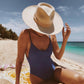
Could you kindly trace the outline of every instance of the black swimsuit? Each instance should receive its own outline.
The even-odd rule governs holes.
[[[54,63],[51,58],[52,50],[53,49],[52,46],[51,39],[48,47],[46,50],[40,50],[34,46],[34,45],[31,40],[31,44],[31,45],[28,58],[27,58],[30,65],[30,73],[34,75],[39,77],[44,80],[50,79],[53,75],[54,73],[55,67]],[[31,39],[31,35],[30,38]]]

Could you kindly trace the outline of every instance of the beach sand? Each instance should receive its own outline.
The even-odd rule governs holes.
[[[0,40],[0,66],[4,65],[2,64],[6,65],[9,64],[7,65],[14,64],[15,66],[17,54],[17,41],[9,40]],[[72,70],[76,71],[81,74],[84,74],[84,65],[76,62],[69,59],[65,58],[65,55],[69,55],[65,53],[64,54],[64,55],[62,59],[60,61],[55,58],[53,54],[52,53],[52,57],[51,57],[56,63],[65,67]],[[29,65],[26,59],[26,55],[23,63],[25,66],[23,66],[23,68],[28,67],[29,69]],[[11,70],[11,67],[10,69],[6,69],[5,72],[9,70]],[[1,74],[3,71],[0,71]]]

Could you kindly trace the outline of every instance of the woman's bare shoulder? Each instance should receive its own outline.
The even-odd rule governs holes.
[[[28,35],[31,30],[32,29],[24,29],[26,30],[22,30],[20,34],[21,35]]]
[[[23,41],[21,40],[26,41],[29,39],[29,32],[32,30],[30,29],[24,29],[26,30],[22,30],[18,39],[18,41]]]
[[[29,36],[29,31],[30,33],[31,29],[24,29],[26,30],[22,30],[19,37],[24,37],[24,38]]]

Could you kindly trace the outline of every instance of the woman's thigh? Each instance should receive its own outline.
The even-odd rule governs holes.
[[[58,84],[54,79],[48,80],[44,80],[32,74],[30,74],[30,79],[32,84]]]
[[[54,73],[54,77],[56,81],[61,82],[65,84],[79,84],[77,83],[76,83],[79,76],[80,75],[76,72],[72,70],[62,67],[58,66],[58,68],[57,66]]]
[[[44,80],[32,74],[30,74],[30,80],[32,84],[39,84],[44,81]]]

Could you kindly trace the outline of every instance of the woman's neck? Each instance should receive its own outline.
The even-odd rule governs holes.
[[[33,30],[35,34],[36,34],[40,37],[47,36],[49,36],[38,32],[34,30]]]

